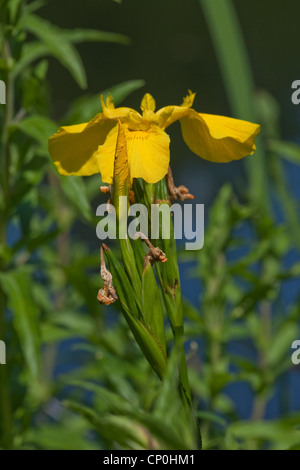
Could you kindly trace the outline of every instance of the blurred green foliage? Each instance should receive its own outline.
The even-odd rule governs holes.
[[[189,424],[182,412],[176,381],[175,358],[170,360],[165,380],[161,383],[141,354],[119,311],[104,308],[97,303],[99,251],[91,252],[85,242],[85,233],[94,233],[96,221],[90,202],[99,199],[100,175],[86,179],[59,176],[48,155],[47,139],[60,125],[52,119],[51,100],[47,75],[49,56],[60,61],[81,88],[86,89],[86,73],[75,44],[85,41],[114,41],[128,47],[129,40],[122,35],[92,30],[62,30],[38,16],[40,1],[0,0],[1,22],[0,28],[1,74],[7,89],[7,104],[0,107],[1,137],[0,262],[0,338],[7,344],[7,365],[0,365],[0,447],[6,449],[193,449],[195,445]],[[299,249],[300,229],[298,205],[286,181],[283,159],[300,164],[299,146],[281,141],[278,105],[268,93],[256,95],[240,29],[230,0],[218,2],[201,0],[217,53],[233,112],[239,117],[262,122],[263,130],[258,153],[247,165],[249,188],[241,201],[228,184],[222,187],[212,206],[206,230],[204,247],[196,256],[196,264],[190,274],[201,282],[201,293],[198,307],[184,301],[185,329],[189,360],[189,374],[194,405],[202,428],[204,449],[300,449],[299,413],[289,414],[289,407],[284,404],[281,418],[269,421],[264,420],[266,406],[276,387],[291,368],[290,349],[292,341],[299,337],[299,299],[282,310],[282,282],[300,277],[300,264],[291,262],[288,267],[284,260],[292,247]],[[72,124],[88,120],[100,109],[99,97],[83,93],[82,98],[71,104],[61,123]],[[250,420],[240,421],[234,401],[227,396],[228,385],[240,382],[246,383],[255,396]],[[145,83],[141,80],[133,80],[110,88],[117,104]],[[60,369],[60,357],[71,352],[78,359],[77,368]],[[269,197],[275,191],[285,219],[278,224]],[[246,345],[246,354],[232,354],[230,346],[234,340]],[[194,258],[187,252],[181,254],[182,264]],[[204,345],[204,356],[200,356],[198,350],[199,337]],[[245,226],[251,231],[251,238],[239,230]],[[170,330],[165,338],[169,349],[172,340]]]

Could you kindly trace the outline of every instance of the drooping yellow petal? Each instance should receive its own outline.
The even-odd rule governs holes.
[[[155,183],[159,181],[167,174],[170,158],[170,149],[169,151],[170,140],[169,136],[156,125],[152,125],[147,131],[128,131],[126,135],[130,173],[131,178],[142,178],[149,183]]]
[[[99,114],[88,123],[61,127],[56,134],[50,137],[49,142],[49,152],[60,173],[66,175],[70,174],[81,175],[91,175],[99,172],[97,160],[93,155],[98,146],[103,144],[111,128],[117,124],[115,122],[104,119],[102,114]]]
[[[173,115],[174,109],[175,108],[181,108],[177,106],[167,106],[163,108],[162,108],[155,114],[157,121],[158,126],[162,129],[164,130],[169,125],[166,123],[171,122],[171,116]]]
[[[127,149],[130,178],[142,178],[149,183],[155,183],[163,178],[167,174],[170,157],[169,145],[170,141],[169,136],[156,125],[152,125],[146,130],[131,130],[124,125]],[[95,154],[103,181],[109,184],[113,182],[114,158],[118,132],[118,128],[113,128],[108,135],[104,144],[100,146]]]
[[[233,160],[238,160],[248,155],[253,154],[256,148],[254,143],[254,139],[260,131],[260,126],[249,122],[232,118],[220,116],[204,114],[200,114],[195,111],[190,109],[187,115],[180,120],[183,138],[190,149],[202,158],[214,162],[229,162]]]
[[[173,123],[189,114],[191,106],[193,105],[196,93],[192,93],[192,91],[188,89],[188,95],[183,99],[183,103],[179,106],[168,106],[160,109],[156,114],[158,120],[158,124],[160,128],[164,130]]]
[[[111,129],[111,130],[108,134],[106,139],[104,143],[98,147],[94,154],[94,158],[97,160],[98,170],[101,174],[102,181],[109,184],[113,184],[114,164],[115,154],[117,141],[118,131],[118,127],[117,125]]]

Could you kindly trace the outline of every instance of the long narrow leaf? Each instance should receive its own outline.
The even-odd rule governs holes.
[[[243,36],[236,13],[231,0],[199,0],[204,12],[210,31],[215,48],[230,103],[235,116],[238,118],[256,122],[257,118],[254,106],[254,80]],[[262,150],[262,139],[258,135],[257,142],[257,149],[253,157],[248,157],[246,163],[250,179],[250,194],[253,200],[265,206],[267,199],[267,178],[265,164],[264,154]]]
[[[69,70],[73,77],[81,88],[86,88],[86,74],[80,57],[77,51],[73,46],[71,42],[67,40],[60,29],[49,22],[33,14],[30,14],[25,17],[24,24],[25,29],[33,34],[43,42],[51,54],[55,57]]]

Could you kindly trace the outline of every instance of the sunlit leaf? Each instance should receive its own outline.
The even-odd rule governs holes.
[[[73,46],[71,42],[67,40],[61,30],[47,21],[33,14],[28,14],[24,20],[24,27],[30,32],[40,39],[47,48],[51,55],[55,57],[69,70],[73,77],[81,88],[86,88],[86,74],[80,57],[77,51]]]

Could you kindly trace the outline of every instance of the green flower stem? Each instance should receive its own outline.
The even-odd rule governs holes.
[[[162,249],[166,254],[168,261],[164,265],[157,267],[159,281],[162,288],[166,309],[170,322],[174,338],[174,344],[178,359],[178,368],[179,374],[180,390],[183,402],[186,409],[190,410],[191,406],[191,395],[188,377],[184,346],[184,334],[183,315],[181,295],[181,290],[179,276],[177,261],[177,254],[175,240],[163,240]],[[170,261],[170,266],[166,266]]]
[[[186,360],[184,348],[184,333],[183,314],[181,294],[180,280],[177,256],[177,250],[173,230],[173,223],[171,219],[170,224],[170,239],[164,239],[160,240],[160,247],[164,252],[169,260],[166,263],[157,265],[158,278],[161,286],[167,312],[170,322],[174,338],[175,347],[178,359],[178,370],[179,374],[180,390],[184,406],[187,410],[191,411],[191,395],[188,377]],[[164,179],[157,184],[156,199],[165,201],[169,198],[166,180]]]
[[[201,433],[197,419],[193,413],[192,404],[192,400],[189,382],[186,358],[184,346],[184,321],[181,292],[179,271],[177,257],[177,249],[173,231],[173,223],[171,219],[170,224],[171,231],[169,240],[163,239],[159,241],[160,247],[164,252],[168,258],[167,262],[156,266],[159,280],[162,290],[167,313],[171,326],[174,338],[174,345],[177,357],[178,367],[179,388],[182,401],[184,407],[191,420],[191,425],[194,427],[196,435],[198,435],[199,448],[202,449],[202,440]],[[163,185],[163,194],[167,191],[166,183],[164,179],[159,185]],[[165,199],[166,195],[161,194],[161,199]]]

